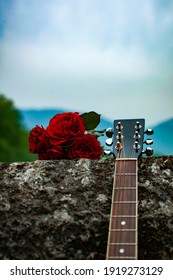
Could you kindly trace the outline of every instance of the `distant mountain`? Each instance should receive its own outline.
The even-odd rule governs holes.
[[[39,109],[41,110],[35,109],[23,109],[21,110],[20,111],[23,119],[23,123],[27,129],[31,129],[37,125],[41,125],[46,128],[49,123],[49,120],[56,114],[64,112],[70,112],[70,110],[51,109]],[[98,127],[100,130],[104,129],[108,127],[112,127],[112,122],[102,117],[101,116],[101,121]]]
[[[154,148],[154,155],[173,155],[173,118],[170,119],[161,123],[154,127],[152,127],[154,130],[154,135],[150,138],[154,139],[153,150]],[[36,126],[37,125],[41,125],[46,128],[49,122],[50,118],[52,118],[55,114],[64,112],[69,110],[51,109],[42,109],[38,110],[34,109],[24,109],[20,111],[23,118],[23,122],[26,128],[29,130]],[[101,130],[113,126],[112,122],[101,116],[101,122],[97,128],[97,129]],[[104,135],[104,137],[100,137],[99,139],[100,141],[103,146],[106,138]],[[147,137],[146,135],[145,140]]]
[[[41,126],[41,125],[46,128],[47,124],[48,125],[50,118],[51,118],[56,114],[64,112],[63,110],[57,109],[39,109],[41,110],[35,109],[26,109],[22,110],[21,109],[22,119],[23,117],[23,122],[27,129],[31,129],[37,125]]]

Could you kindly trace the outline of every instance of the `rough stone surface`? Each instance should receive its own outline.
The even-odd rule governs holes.
[[[109,218],[114,169],[114,160],[110,159],[103,159],[96,161],[92,161],[85,159],[71,161],[67,160],[55,161],[42,161],[14,163],[9,164],[1,163],[0,166],[0,259],[56,259],[105,259],[107,242]],[[138,250],[139,254],[138,259],[173,259],[173,157],[154,157],[152,158],[143,158],[139,160],[139,220],[138,235],[139,242]]]

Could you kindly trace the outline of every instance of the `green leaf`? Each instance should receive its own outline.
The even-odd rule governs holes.
[[[96,128],[100,122],[100,116],[102,115],[95,113],[97,112],[91,111],[87,113],[83,113],[81,116],[85,127],[87,131],[90,130],[92,130]]]

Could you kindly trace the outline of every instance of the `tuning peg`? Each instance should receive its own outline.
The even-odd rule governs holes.
[[[148,147],[149,148],[145,148],[147,149],[141,153],[143,154],[146,154],[148,156],[152,156],[154,152],[152,148]]]
[[[139,135],[139,131],[136,130],[134,136],[135,139],[138,140],[140,140],[138,139],[142,136]]]
[[[141,126],[139,121],[137,121],[135,127],[138,132],[142,126]]]
[[[109,138],[111,138],[114,132],[112,128],[107,128],[106,131],[106,136]]]
[[[118,135],[116,137],[120,143],[121,141],[122,143],[123,136],[121,131],[118,131]]]
[[[153,144],[153,140],[151,139],[146,139],[143,143],[147,145],[152,145]]]
[[[105,140],[105,144],[108,146],[112,146],[113,144],[113,139],[111,138],[109,138]]]
[[[105,156],[109,156],[113,155],[113,157],[115,157],[114,153],[110,150],[104,150],[104,154]]]
[[[138,141],[135,141],[133,148],[137,151],[141,146],[140,146]]]
[[[152,135],[154,133],[153,129],[147,129],[144,133],[148,135]]]
[[[122,131],[123,126],[122,126],[121,122],[118,122],[118,124],[116,128],[119,130],[117,131]]]

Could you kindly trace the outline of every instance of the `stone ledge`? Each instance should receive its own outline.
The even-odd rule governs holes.
[[[107,242],[109,218],[114,168],[114,160],[110,159],[101,159],[97,161],[93,161],[85,159],[78,160],[42,161],[14,163],[8,164],[0,163],[0,259],[92,259],[105,259]],[[138,240],[138,259],[173,259],[173,245],[172,241],[173,229],[173,157],[154,157],[152,158],[141,158],[139,161],[139,199]]]

